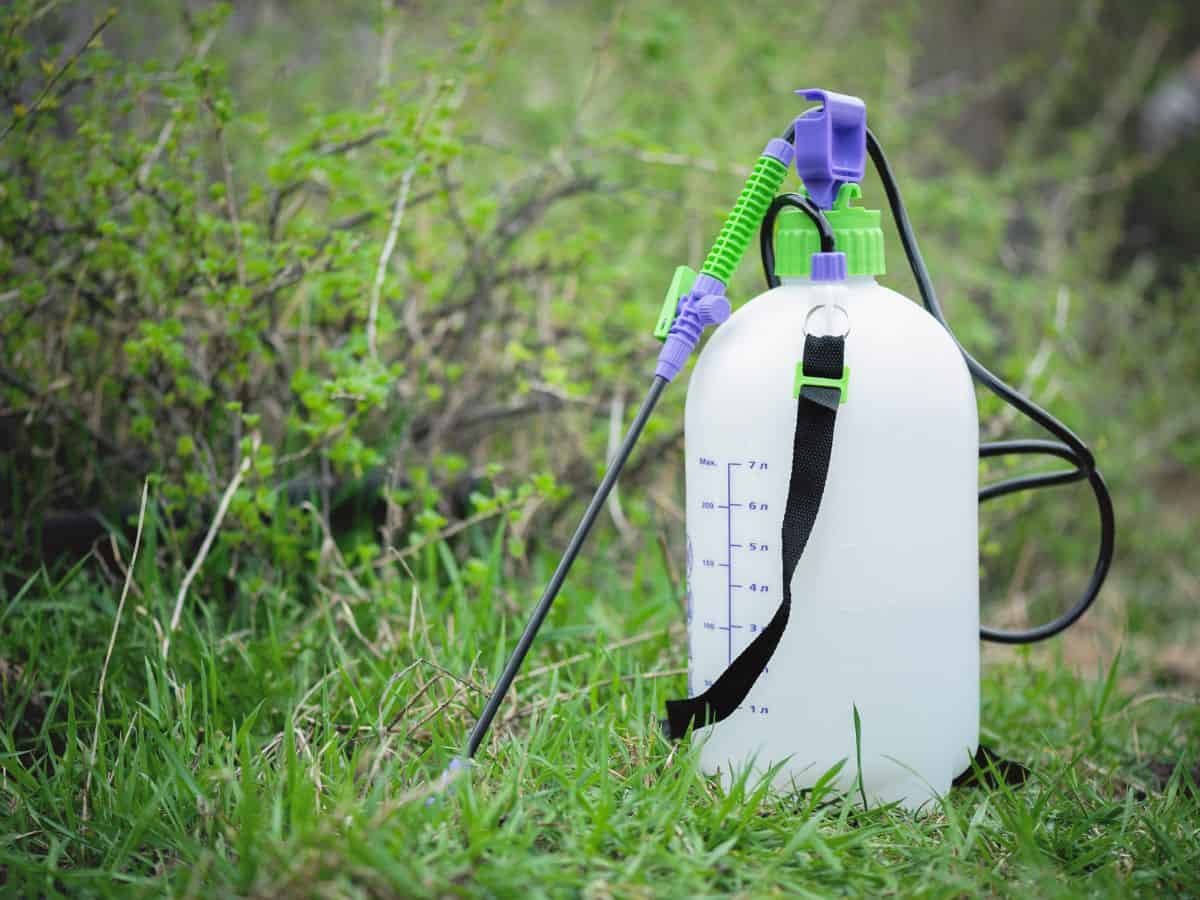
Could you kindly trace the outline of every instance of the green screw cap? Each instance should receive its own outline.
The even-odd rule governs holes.
[[[862,197],[859,184],[849,183],[841,187],[832,209],[824,213],[835,233],[837,250],[846,254],[847,275],[879,275],[886,273],[884,241],[880,211],[853,206],[850,201]],[[820,251],[819,238],[815,227],[802,211],[788,208],[779,212],[775,240],[776,263],[775,272],[780,277],[806,277],[810,275],[812,255]]]

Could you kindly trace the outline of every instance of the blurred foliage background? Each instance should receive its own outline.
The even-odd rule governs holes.
[[[674,265],[699,262],[762,145],[802,109],[792,90],[815,85],[861,95],[897,170],[948,315],[973,353],[1070,423],[1095,449],[1117,502],[1119,559],[1099,609],[1069,635],[1065,656],[1083,666],[1131,641],[1147,650],[1135,665],[1154,683],[1200,685],[1195,653],[1200,585],[1193,518],[1200,501],[1200,324],[1197,320],[1200,138],[1193,127],[1149,135],[1146,112],[1156,90],[1186,69],[1200,41],[1200,11],[1186,2],[770,3],[457,3],[279,0],[222,5],[141,0],[114,6],[16,0],[0,13],[0,491],[9,576],[105,544],[93,524],[127,528],[143,480],[152,475],[155,512],[168,526],[151,552],[178,578],[226,498],[213,591],[235,591],[243,573],[288,582],[319,566],[322,529],[333,526],[355,562],[387,565],[393,550],[472,523],[504,519],[510,571],[519,575],[536,555],[546,559],[598,473],[613,431],[647,383],[657,348],[648,331]],[[985,617],[1009,625],[1045,617],[1081,586],[1094,553],[1094,515],[1084,488],[1002,501],[985,513]],[[651,426],[625,480],[606,553],[657,538],[680,548],[682,389],[674,390]],[[1029,431],[982,393],[981,416],[988,437]],[[916,296],[893,231],[886,283]],[[757,259],[746,260],[730,294],[741,301],[762,290]],[[865,205],[884,206],[875,178],[867,176]]]

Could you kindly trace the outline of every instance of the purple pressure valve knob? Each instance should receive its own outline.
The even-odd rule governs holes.
[[[697,277],[692,290],[681,298],[676,315],[659,355],[655,374],[670,381],[678,374],[697,345],[704,328],[722,323],[729,318],[731,310],[730,303],[724,294],[725,286],[720,280],[702,273]]]
[[[821,102],[821,107],[807,111],[795,120],[795,166],[811,199],[820,209],[831,209],[842,184],[861,182],[865,170],[866,150],[866,111],[864,102],[860,98],[818,89],[803,89],[795,92],[809,100]]]
[[[723,324],[731,315],[731,306],[729,300],[725,296],[716,294],[709,294],[696,298],[695,307],[700,319],[702,326]]]

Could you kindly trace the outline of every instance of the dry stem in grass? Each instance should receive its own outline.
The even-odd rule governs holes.
[[[202,566],[209,552],[235,494],[252,463],[259,446],[259,438],[256,434],[252,440],[251,450],[244,458],[222,496],[216,512],[199,550],[184,578],[179,589],[169,626],[162,642],[162,654],[165,660],[169,652],[171,635],[177,630],[185,598],[192,582]]]
[[[136,533],[130,560],[126,569],[125,578],[98,683],[95,722],[86,778],[82,798],[82,818],[86,821],[89,817],[88,798],[97,755],[99,731],[102,719],[104,700],[104,691],[107,674],[124,607],[132,582],[142,536],[148,495],[149,479],[143,483]]]

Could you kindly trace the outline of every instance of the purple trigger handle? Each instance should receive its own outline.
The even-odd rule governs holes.
[[[681,299],[676,317],[659,355],[655,374],[669,381],[673,380],[686,363],[688,358],[698,343],[703,330],[708,326],[721,324],[729,318],[731,311],[730,303],[725,296],[725,285],[718,279],[706,274],[699,274],[692,290]]]

